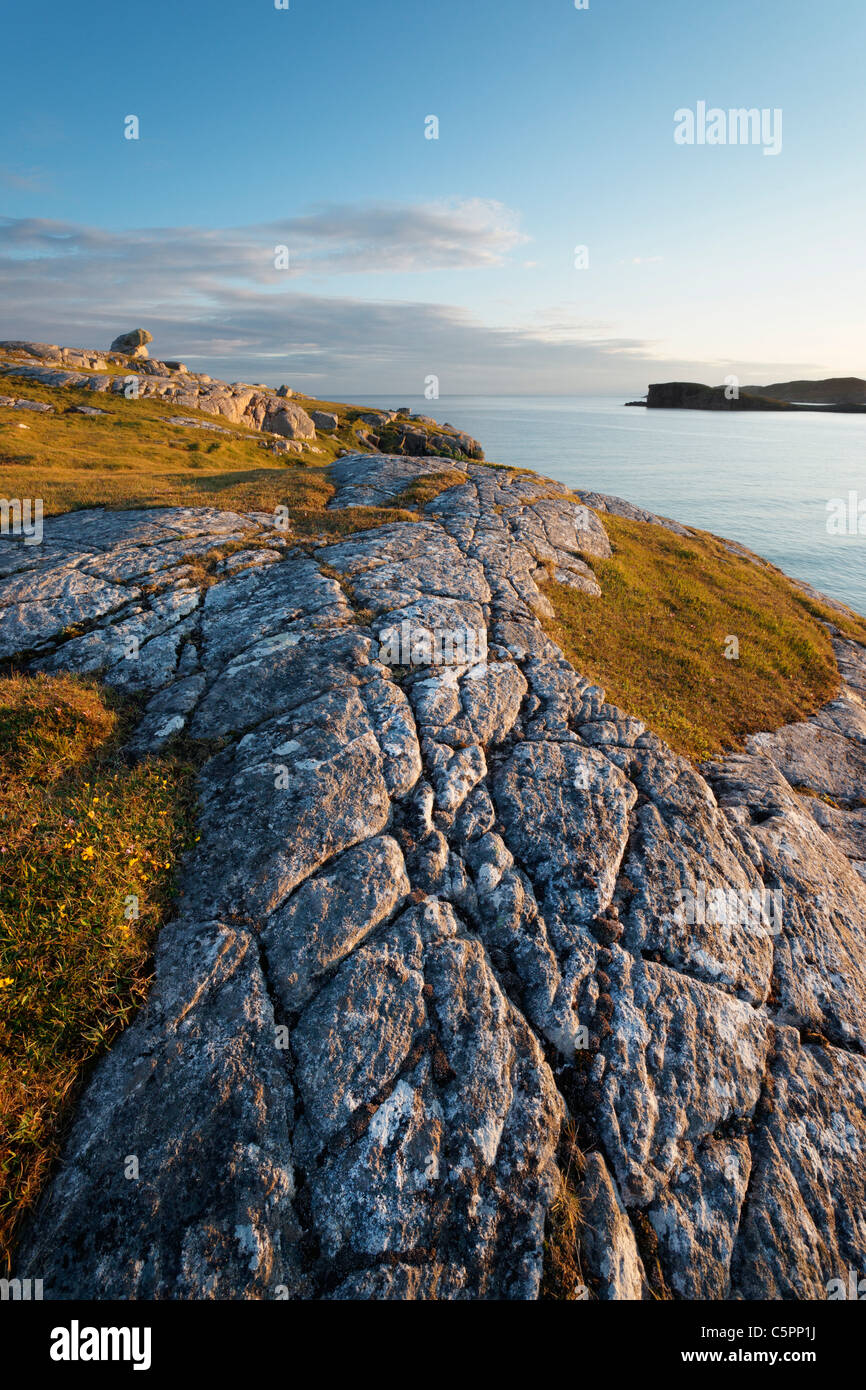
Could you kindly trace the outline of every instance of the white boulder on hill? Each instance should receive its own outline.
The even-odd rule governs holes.
[[[146,330],[139,328],[120,335],[113,340],[109,351],[127,354],[134,359],[145,359],[149,356],[147,344],[153,341],[153,336]]]

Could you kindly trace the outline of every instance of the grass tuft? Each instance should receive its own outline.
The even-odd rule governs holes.
[[[602,598],[594,598],[551,581],[542,587],[557,612],[546,628],[580,673],[605,688],[609,701],[642,720],[676,751],[700,761],[741,745],[746,735],[805,719],[838,692],[839,676],[825,622],[831,623],[855,640],[866,644],[866,620],[852,612],[847,617],[804,596],[795,584],[774,567],[732,552],[718,539],[703,531],[683,538],[659,526],[605,515],[602,519],[614,549],[613,558],[589,560],[601,586]],[[739,660],[725,659],[726,644],[732,636],[739,641]]]
[[[0,1263],[9,1263],[12,1244],[24,1213],[32,1206],[61,1147],[65,1125],[88,1066],[129,1022],[146,995],[154,937],[170,901],[178,857],[193,839],[195,768],[179,755],[166,754],[128,767],[119,750],[133,717],[131,708],[93,683],[68,676],[13,676],[0,679],[0,736],[4,772],[0,798]],[[138,919],[130,917],[137,897]]]
[[[577,1141],[576,1127],[569,1118],[564,1125],[559,1147],[559,1166],[556,1193],[546,1215],[542,1282],[540,1296],[544,1301],[581,1301],[590,1295],[584,1280],[580,1260],[581,1234],[583,1220],[578,1194],[579,1184],[584,1171],[585,1161]]]

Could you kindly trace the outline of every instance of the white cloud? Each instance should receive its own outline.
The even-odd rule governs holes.
[[[539,311],[529,323],[493,328],[459,307],[419,302],[310,292],[314,279],[300,279],[304,270],[323,276],[488,269],[507,263],[509,253],[526,241],[514,213],[496,202],[474,200],[413,206],[381,205],[322,208],[304,217],[236,229],[150,228],[119,232],[37,219],[0,219],[0,298],[5,306],[0,337],[39,339],[79,346],[105,347],[117,333],[140,325],[155,333],[154,354],[181,358],[214,375],[295,384],[317,394],[421,393],[426,375],[439,375],[443,393],[549,393],[640,392],[650,380],[680,377],[721,381],[723,365],[666,360],[658,343],[620,337],[604,323],[581,321],[577,306],[562,305]],[[294,272],[273,269],[274,246],[289,245]],[[765,379],[782,379],[785,363],[768,366]]]

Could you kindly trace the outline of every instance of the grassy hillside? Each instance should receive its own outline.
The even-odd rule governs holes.
[[[326,513],[325,509],[335,490],[328,478],[328,468],[341,450],[366,452],[358,440],[360,408],[337,406],[347,416],[339,431],[306,444],[301,454],[275,455],[268,450],[273,438],[214,416],[150,398],[136,400],[79,389],[47,387],[13,376],[0,376],[0,393],[52,404],[55,413],[42,413],[0,406],[0,496],[42,498],[46,516],[92,506],[123,508],[143,506],[210,506],[243,511],[288,507],[297,534],[338,533],[416,516],[415,509],[444,486],[464,475],[447,469],[443,483],[418,484],[388,507]],[[168,423],[174,415],[230,430],[229,435]],[[81,405],[106,411],[99,417],[79,415],[73,408]],[[330,408],[330,404],[297,399],[302,406]]]
[[[730,551],[718,538],[700,531],[685,539],[660,526],[604,515],[602,519],[615,551],[611,560],[590,560],[603,592],[599,600],[552,582],[544,588],[558,615],[548,628],[580,673],[604,686],[609,700],[645,722],[677,751],[699,760],[741,745],[746,733],[775,729],[808,716],[837,693],[840,681],[825,622],[831,622],[859,642],[866,643],[866,620],[851,612],[849,618],[808,598],[779,570]],[[726,659],[730,637],[738,639],[738,659]]]

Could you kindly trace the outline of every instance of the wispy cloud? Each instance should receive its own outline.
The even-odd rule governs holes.
[[[33,259],[41,273],[67,277],[72,260],[81,268],[109,266],[113,279],[126,275],[149,284],[155,275],[163,285],[171,275],[185,275],[192,291],[207,290],[211,277],[260,284],[281,284],[287,276],[316,275],[410,273],[444,270],[481,270],[502,265],[511,251],[530,240],[519,228],[517,215],[499,202],[475,199],[405,206],[386,204],[323,207],[305,216],[235,228],[178,227],[133,229],[117,232],[41,219],[0,219],[0,252]],[[285,246],[289,253],[289,270],[275,269],[275,247]],[[57,263],[46,267],[45,258]]]
[[[233,229],[170,227],[115,231],[39,219],[0,219],[0,296],[4,305],[1,337],[33,338],[84,346],[106,346],[118,332],[140,325],[153,331],[157,355],[183,358],[215,375],[275,382],[285,380],[316,393],[421,392],[426,375],[438,374],[443,394],[474,392],[556,393],[642,390],[647,381],[677,376],[721,380],[721,365],[666,361],[657,343],[621,337],[602,322],[582,320],[576,306],[557,306],[506,327],[488,325],[460,307],[423,302],[423,292],[408,302],[386,299],[380,288],[385,273],[421,274],[429,270],[484,271],[501,265],[526,241],[514,212],[495,202],[472,200],[416,206],[380,205],[320,208],[303,217]],[[322,293],[316,278],[341,276],[370,274],[370,296],[338,294],[339,277]],[[274,270],[274,247],[288,245],[293,271]],[[771,364],[766,377],[780,379],[785,364]]]
[[[45,171],[39,168],[19,169],[13,169],[7,166],[0,166],[0,186],[19,192],[44,192],[49,185],[49,177]]]

